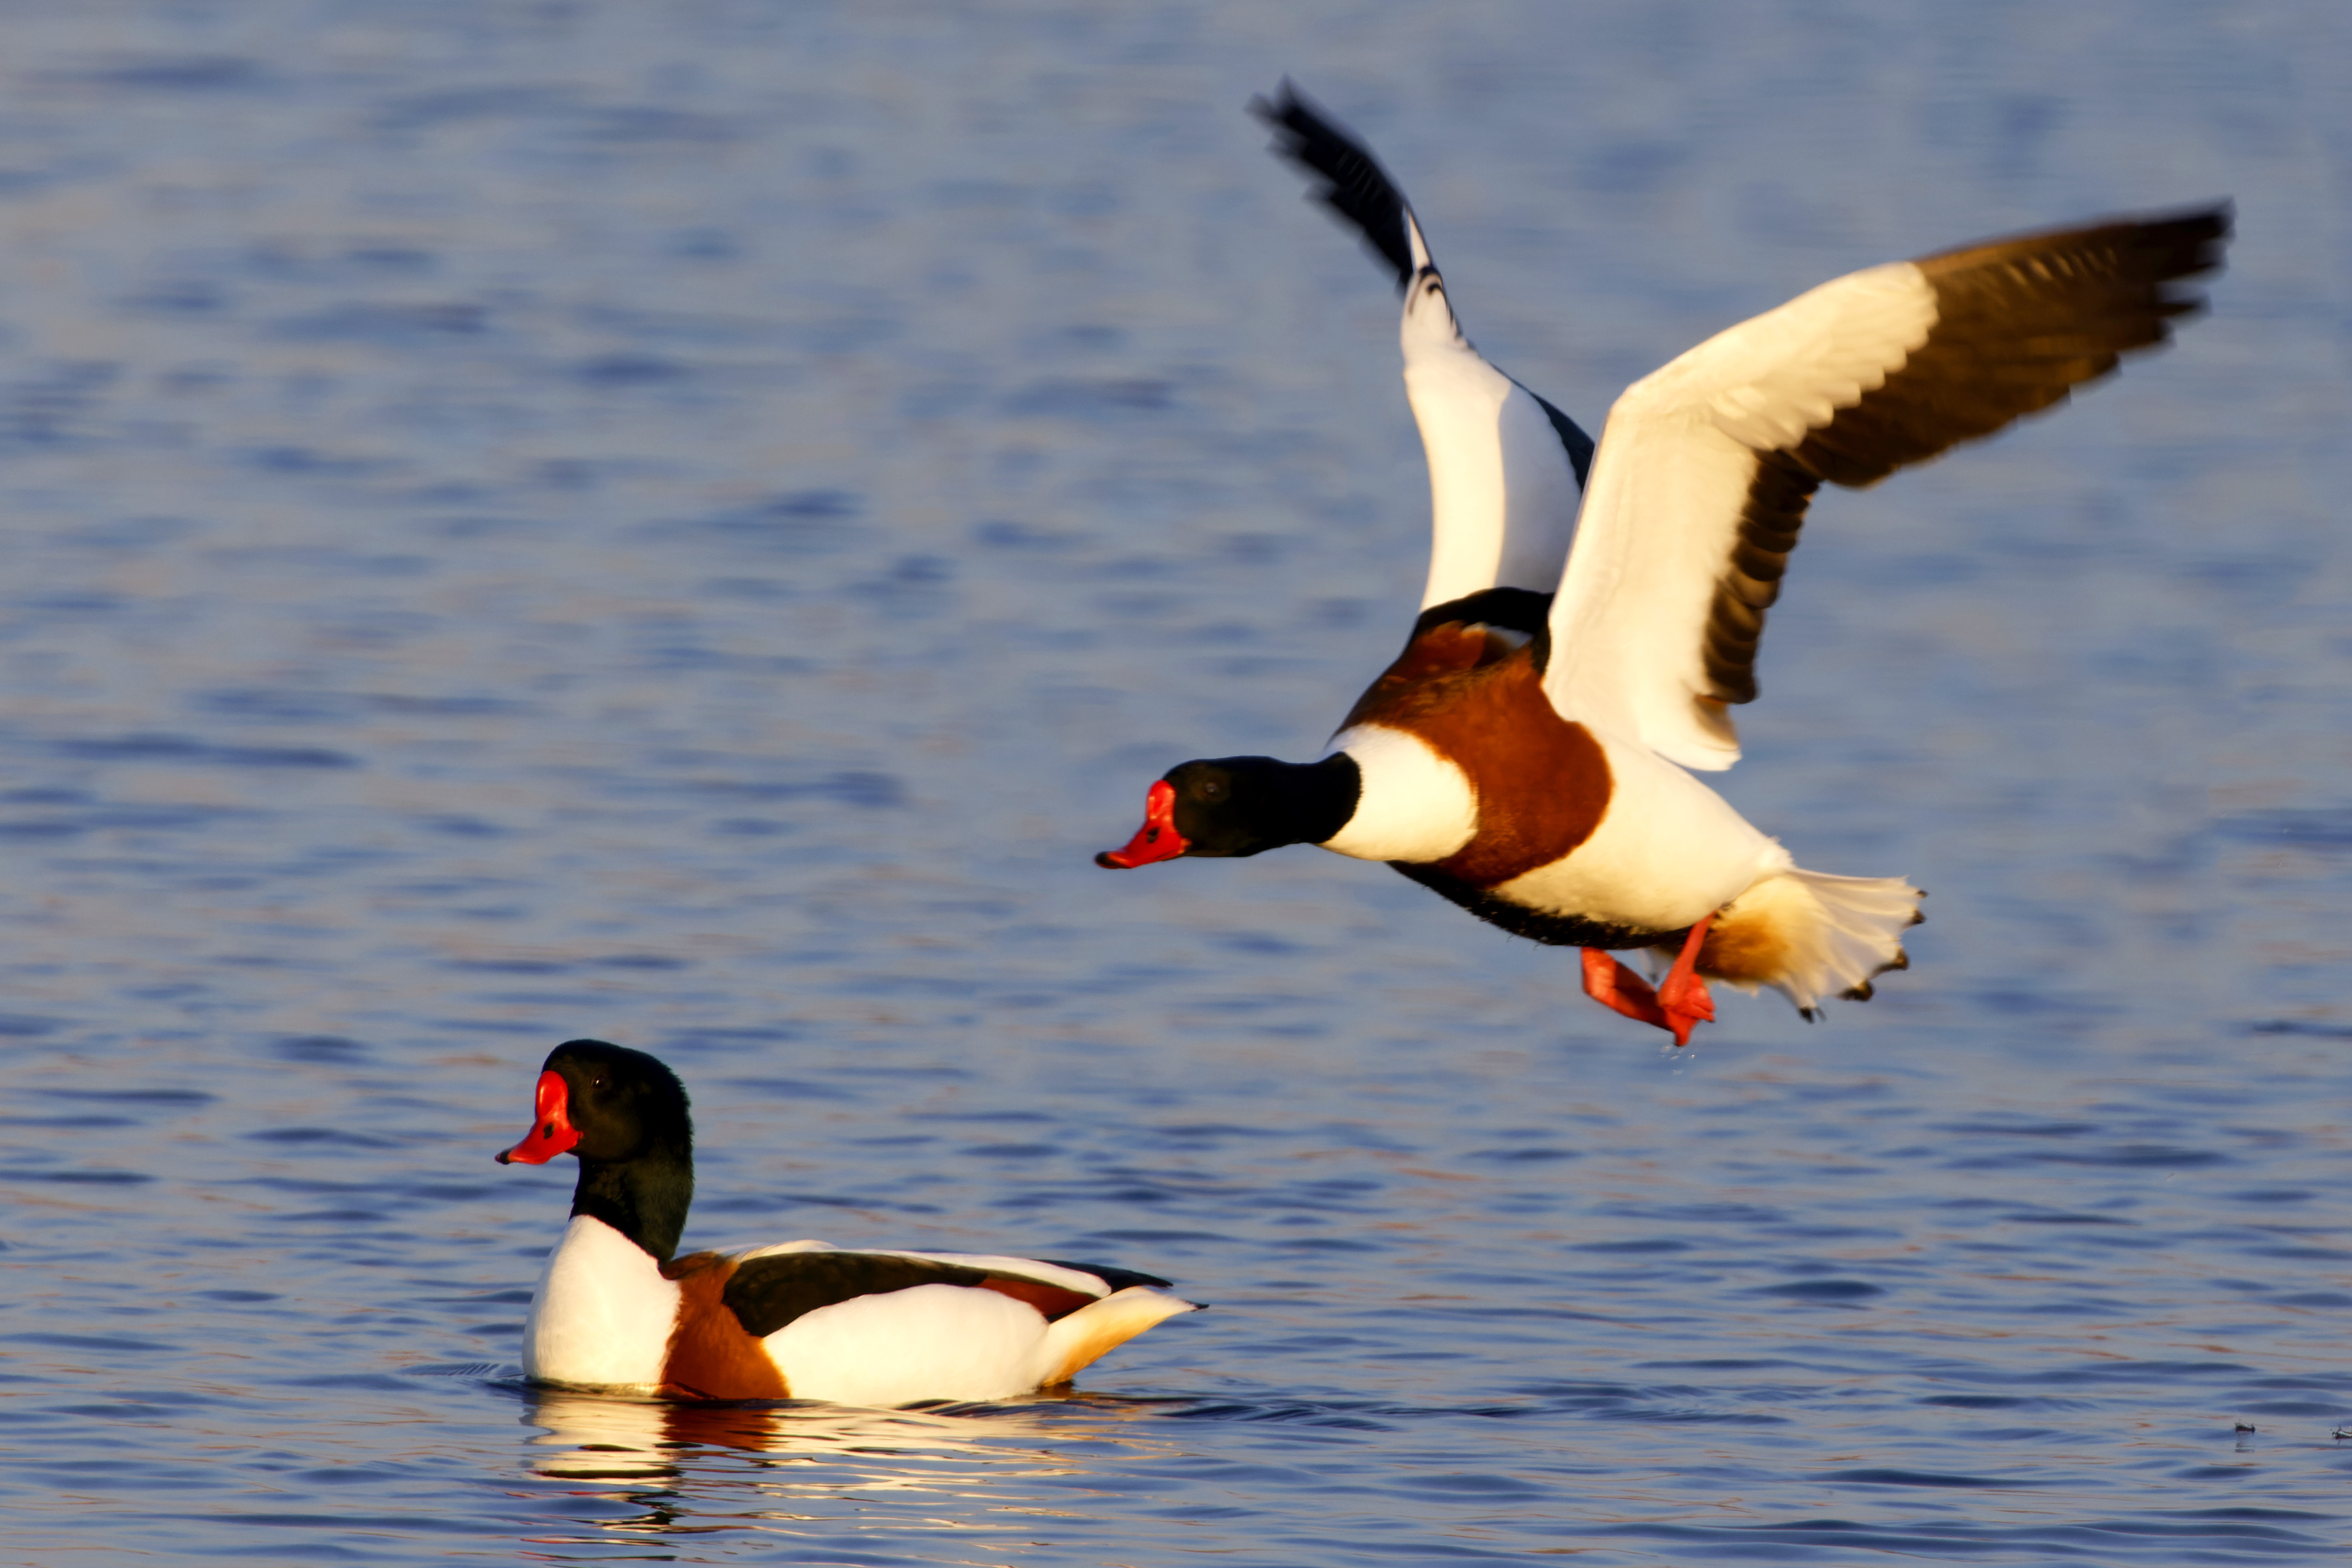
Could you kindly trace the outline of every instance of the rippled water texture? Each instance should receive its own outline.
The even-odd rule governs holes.
[[[2351,1199],[2352,557],[2346,537],[2352,11],[2289,4],[1037,5],[320,4],[11,5],[0,14],[0,819],[6,1142],[0,1155],[0,1554],[11,1563],[563,1561],[1360,1564],[1571,1555],[1601,1564],[2339,1561],[2352,1546]],[[2242,235],[2210,319],[2070,412],[1867,495],[1824,498],[1775,622],[1734,801],[1821,870],[1911,876],[1934,893],[1911,972],[1817,1027],[1736,995],[1687,1054],[1581,1000],[1572,959],[1486,929],[1386,871],[1309,852],[1102,873],[1161,768],[1196,754],[1309,754],[1402,636],[1423,568],[1426,481],[1396,376],[1392,295],[1240,111],[1288,70],[1370,137],[1415,198],[1481,348],[1591,423],[1625,382],[1712,330],[1848,268],[2040,222],[2234,194]],[[527,1291],[563,1215],[569,1168],[499,1170],[548,1047],[589,1033],[657,1051],[698,1091],[706,1155],[690,1239],[1026,1249],[1166,1271],[1213,1307],[1118,1352],[1066,1399],[947,1411],[688,1410],[529,1391],[515,1363]]]

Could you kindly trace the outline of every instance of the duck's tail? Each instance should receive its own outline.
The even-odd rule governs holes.
[[[1065,1383],[1105,1354],[1171,1317],[1201,1309],[1199,1305],[1150,1286],[1132,1286],[1116,1291],[1050,1324],[1044,1343],[1044,1363],[1048,1371],[1039,1381],[1045,1387]]]
[[[1810,1019],[1827,996],[1866,1000],[1873,993],[1872,979],[1882,972],[1907,967],[1902,934],[1924,919],[1917,906],[1926,894],[1902,878],[1855,878],[1790,869],[1759,881],[1724,909],[1708,933],[1696,967],[1702,975],[1750,990],[1764,985],[1781,991]]]

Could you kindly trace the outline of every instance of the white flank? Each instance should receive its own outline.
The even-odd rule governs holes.
[[[1629,388],[1612,410],[1595,460],[1582,518],[1550,620],[1552,651],[1545,689],[1562,716],[1635,738],[1685,767],[1727,768],[1739,756],[1727,724],[1696,705],[1708,687],[1701,647],[1717,584],[1727,565],[1759,453],[1791,446],[1883,383],[1927,338],[1937,316],[1934,289],[1916,265],[1906,262],[1870,268],[1831,282],[1707,340]]]
[[[1359,765],[1362,789],[1356,810],[1340,831],[1321,843],[1327,850],[1363,860],[1426,862],[1443,860],[1467,843],[1477,829],[1475,794],[1460,768],[1407,732],[1375,723],[1353,727],[1334,737],[1330,752],[1344,751]]]
[[[1687,926],[1737,897],[1758,878],[1790,867],[1790,856],[1779,843],[1752,826],[1706,784],[1643,747],[1595,733],[1609,764],[1612,787],[1607,811],[1591,837],[1565,858],[1499,885],[1496,893],[1529,906],[1647,930],[1670,931]]]
[[[982,1400],[1013,1397],[1038,1387],[1044,1377],[1046,1323],[1035,1308],[992,1291],[933,1283],[843,1301],[809,1312],[762,1341],[794,1397],[856,1406],[889,1406],[932,1399]]]
[[[537,1288],[524,1331],[523,1368],[532,1380],[587,1386],[652,1387],[659,1384],[680,1301],[680,1286],[662,1277],[657,1263],[640,1247],[598,1218],[575,1215],[553,1249]]]

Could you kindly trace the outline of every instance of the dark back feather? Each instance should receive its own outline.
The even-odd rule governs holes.
[[[848,1301],[935,1284],[990,1290],[1026,1302],[1052,1322],[1083,1308],[1097,1298],[1068,1287],[1004,1271],[933,1260],[882,1254],[815,1250],[766,1254],[740,1260],[727,1281],[720,1299],[750,1334],[763,1338],[811,1312]],[[1154,1277],[1123,1270],[1086,1270],[1107,1279],[1118,1274],[1114,1289],[1124,1283],[1167,1284]]]

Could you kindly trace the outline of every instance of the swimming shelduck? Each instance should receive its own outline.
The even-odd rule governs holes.
[[[1858,487],[2062,402],[2202,304],[2180,281],[2218,267],[2231,223],[2227,204],[1999,239],[1847,275],[1709,340],[1630,387],[1613,406],[1598,448],[1566,415],[1487,363],[1464,337],[1412,208],[1367,150],[1285,83],[1277,101],[1251,107],[1279,133],[1279,150],[1325,183],[1317,192],[1392,266],[1402,290],[1403,375],[1431,473],[1433,549],[1421,612],[1402,652],[1350,710],[1318,762],[1247,757],[1184,762],[1150,788],[1143,828],[1097,863],[1126,868],[1173,858],[1244,856],[1298,842],[1381,862],[1514,935],[1582,949],[1585,990],[1614,1010],[1671,1030],[1678,1045],[1714,1011],[1706,979],[1780,989],[1809,1018],[1829,995],[1867,998],[1874,975],[1907,964],[1900,941],[1923,894],[1901,878],[1846,878],[1806,871],[1688,770],[1723,770],[1739,757],[1729,706],[1754,700],[1758,642],[1813,492],[1823,482]],[[1610,953],[1649,948],[1669,970],[1654,990]]]
[[[531,1132],[497,1161],[540,1165],[569,1151],[580,1161],[571,1220],[539,1281],[524,1331],[523,1369],[533,1381],[722,1399],[803,1399],[884,1407],[924,1400],[999,1400],[1064,1383],[1112,1348],[1194,1305],[1165,1291],[1166,1280],[1120,1270],[1012,1257],[842,1249],[807,1239],[741,1252],[676,1254],[694,1188],[689,1099],[674,1072],[650,1054],[585,1039],[559,1046],[543,1063]]]

